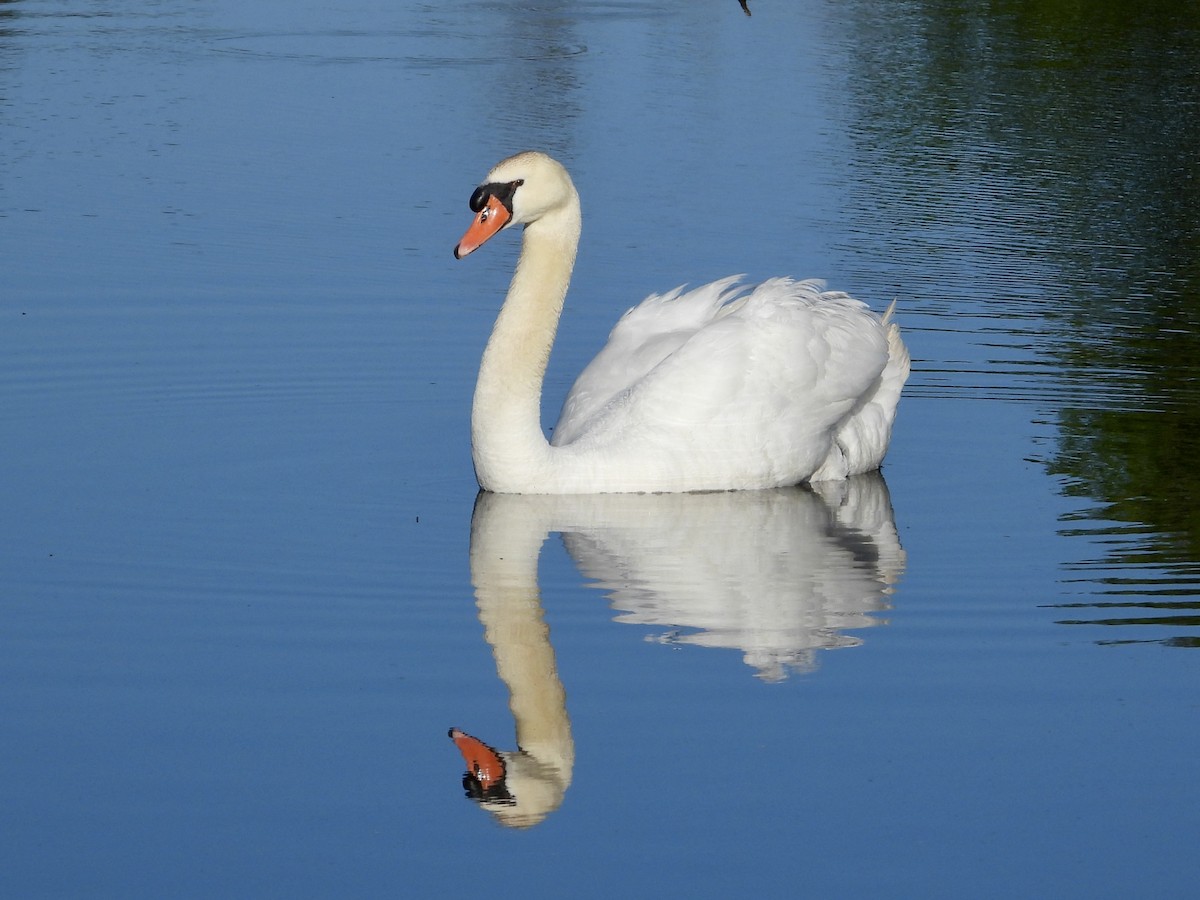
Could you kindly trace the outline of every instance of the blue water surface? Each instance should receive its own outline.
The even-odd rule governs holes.
[[[823,2],[705,2],[154,3],[12,0],[0,4],[0,543],[0,895],[8,897],[742,896],[905,897],[1189,897],[1196,837],[1200,583],[1200,437],[1200,172],[1199,21],[1190,2],[1154,2],[1139,10],[943,0]],[[584,241],[543,398],[548,419],[620,313],[648,293],[737,273],[820,277],[882,310],[892,300],[915,362],[882,476],[752,497],[476,498],[468,419],[476,367],[517,251],[511,235],[456,263],[470,192],[499,158],[530,146],[554,153],[572,170],[584,201]],[[468,800],[451,726],[509,753],[510,796]]]

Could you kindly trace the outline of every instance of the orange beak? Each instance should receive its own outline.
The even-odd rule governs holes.
[[[511,217],[503,203],[494,196],[490,196],[454,250],[455,257],[461,259],[475,250],[504,227]]]
[[[457,729],[451,729],[449,735],[457,746],[465,761],[469,774],[487,788],[503,782],[506,773],[505,764],[497,751],[481,741]]]

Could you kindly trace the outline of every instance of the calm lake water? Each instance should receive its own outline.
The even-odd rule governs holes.
[[[1190,897],[1200,816],[1200,12],[1195,1],[1127,3],[775,0],[654,2],[130,2],[7,0],[0,9],[0,889],[4,897],[736,897]],[[894,298],[915,365],[883,476],[768,494],[567,498],[476,497],[467,430],[476,364],[517,252],[512,236],[459,263],[449,252],[468,223],[467,197],[496,160],[528,146],[552,151],[572,169],[584,201],[585,238],[545,393],[547,419],[620,312],[649,292],[737,273],[820,277],[881,309]],[[509,752],[507,796],[468,800],[451,726]]]

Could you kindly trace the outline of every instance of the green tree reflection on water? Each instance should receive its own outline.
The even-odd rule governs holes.
[[[1076,567],[1091,580],[1100,582],[1103,600],[1077,605],[1105,610],[1067,622],[1154,626],[1174,632],[1164,643],[1200,647],[1200,637],[1178,629],[1200,626],[1200,321],[1200,37],[1200,8],[1195,3],[1159,3],[1133,7],[1119,3],[1079,4],[1018,4],[1034,33],[1067,64],[1072,77],[1053,81],[1066,124],[1055,147],[1063,171],[1079,173],[1063,198],[1081,231],[1066,283],[1083,287],[1066,306],[1067,331],[1058,337],[1055,353],[1072,389],[1058,416],[1059,442],[1049,471],[1065,478],[1067,494],[1090,497],[1098,504],[1064,530],[1086,533],[1106,546],[1105,558]],[[1105,248],[1115,249],[1117,259],[1105,259]]]
[[[882,20],[874,3],[853,5],[854,52],[861,58],[852,115],[860,154],[887,154],[897,178],[864,184],[857,202],[870,204],[901,253],[921,252],[955,294],[944,303],[947,318],[965,309],[1013,324],[1022,317],[1037,320],[1023,348],[1038,360],[1028,396],[1049,397],[1059,437],[1046,468],[1062,480],[1064,492],[1092,503],[1063,524],[1062,533],[1086,538],[1099,557],[1075,564],[1065,580],[1085,583],[1074,624],[1154,624],[1170,632],[1163,643],[1199,646],[1200,604],[1200,4],[1192,0],[1156,0],[1135,4],[1111,0],[995,0],[981,3],[911,0]]]

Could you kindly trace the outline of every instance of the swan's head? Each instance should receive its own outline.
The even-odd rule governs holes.
[[[470,208],[477,216],[454,250],[455,258],[461,258],[472,252],[498,232],[513,225],[528,225],[552,213],[578,205],[578,195],[566,169],[555,160],[540,151],[526,151],[503,160],[492,169],[470,197]]]

